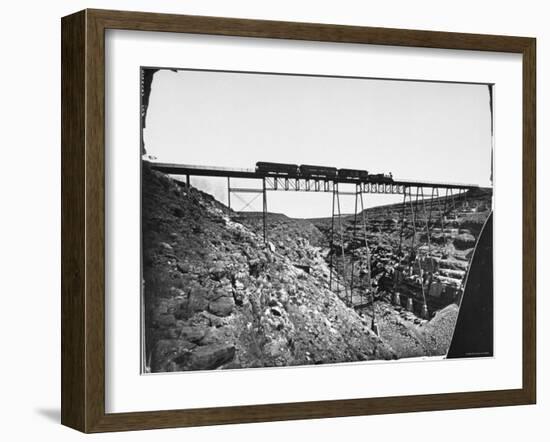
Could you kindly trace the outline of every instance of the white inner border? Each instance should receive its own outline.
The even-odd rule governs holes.
[[[482,52],[424,49],[180,34],[109,30],[106,34],[106,284],[106,413],[356,398],[522,388],[521,352],[522,284],[522,85],[521,55]],[[495,358],[413,362],[357,363],[325,366],[195,372],[166,375],[140,375],[140,125],[139,113],[140,66],[158,66],[226,70],[232,70],[495,83],[494,105],[495,125],[495,217],[494,221],[495,255]]]

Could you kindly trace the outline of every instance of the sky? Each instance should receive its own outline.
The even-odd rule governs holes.
[[[154,74],[143,137],[147,154],[162,162],[254,169],[256,161],[325,165],[341,168],[365,169],[372,173],[393,173],[394,178],[441,182],[457,182],[490,187],[492,138],[489,90],[488,85],[305,76],[177,70],[161,70]],[[331,216],[332,194],[280,192],[268,192],[268,211],[299,218]],[[221,201],[227,203],[227,179],[192,177],[191,184],[211,194]],[[380,195],[365,195],[365,207],[401,201],[402,196]],[[232,209],[241,210],[256,194],[232,195]],[[258,180],[234,180],[230,183],[235,187],[260,187]],[[342,212],[353,212],[354,196],[342,197]],[[260,197],[248,206],[246,210],[261,211]]]

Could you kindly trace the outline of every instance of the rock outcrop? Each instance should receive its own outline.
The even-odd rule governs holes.
[[[414,203],[415,211],[414,216],[408,203],[405,208],[403,223],[403,204],[396,204],[365,209],[367,239],[369,246],[371,271],[370,275],[372,291],[379,297],[386,293],[400,292],[402,304],[405,308],[408,298],[412,298],[415,314],[421,315],[425,297],[430,317],[447,305],[460,303],[465,277],[476,241],[482,227],[490,212],[492,195],[488,190],[471,190],[459,199],[441,198],[428,199],[424,202]],[[353,284],[364,291],[368,288],[367,267],[368,258],[363,227],[360,222],[356,224],[353,215],[342,216],[344,240],[336,233],[333,246],[327,239],[323,245],[327,248],[326,257],[333,253],[333,260],[340,276],[350,285],[352,278],[351,270],[353,261]],[[331,218],[309,219],[328,239],[330,236]],[[360,213],[358,219],[363,219]]]

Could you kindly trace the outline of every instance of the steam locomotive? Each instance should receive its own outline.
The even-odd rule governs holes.
[[[283,175],[296,178],[309,178],[336,179],[358,181],[368,181],[384,183],[393,183],[393,178],[391,174],[369,174],[367,170],[347,169],[343,168],[339,169],[332,167],[309,165],[299,165],[282,163],[262,162],[256,162],[256,172],[267,176],[272,175],[280,176]]]
[[[369,175],[369,179],[374,182],[383,183],[392,183],[394,182],[392,174],[391,173],[389,174],[373,174]]]

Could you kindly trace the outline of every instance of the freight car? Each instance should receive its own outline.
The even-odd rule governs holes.
[[[364,170],[351,169],[347,169],[343,168],[345,169],[338,169],[338,178],[341,179],[347,179],[358,180],[363,181],[368,179],[369,175],[368,171]]]
[[[335,179],[337,176],[337,168],[333,167],[318,166],[312,165],[300,165],[300,176],[307,178],[314,178]]]
[[[299,173],[299,169],[298,165],[292,164],[279,163],[265,162],[256,162],[256,172],[267,175],[278,175],[297,176]]]

